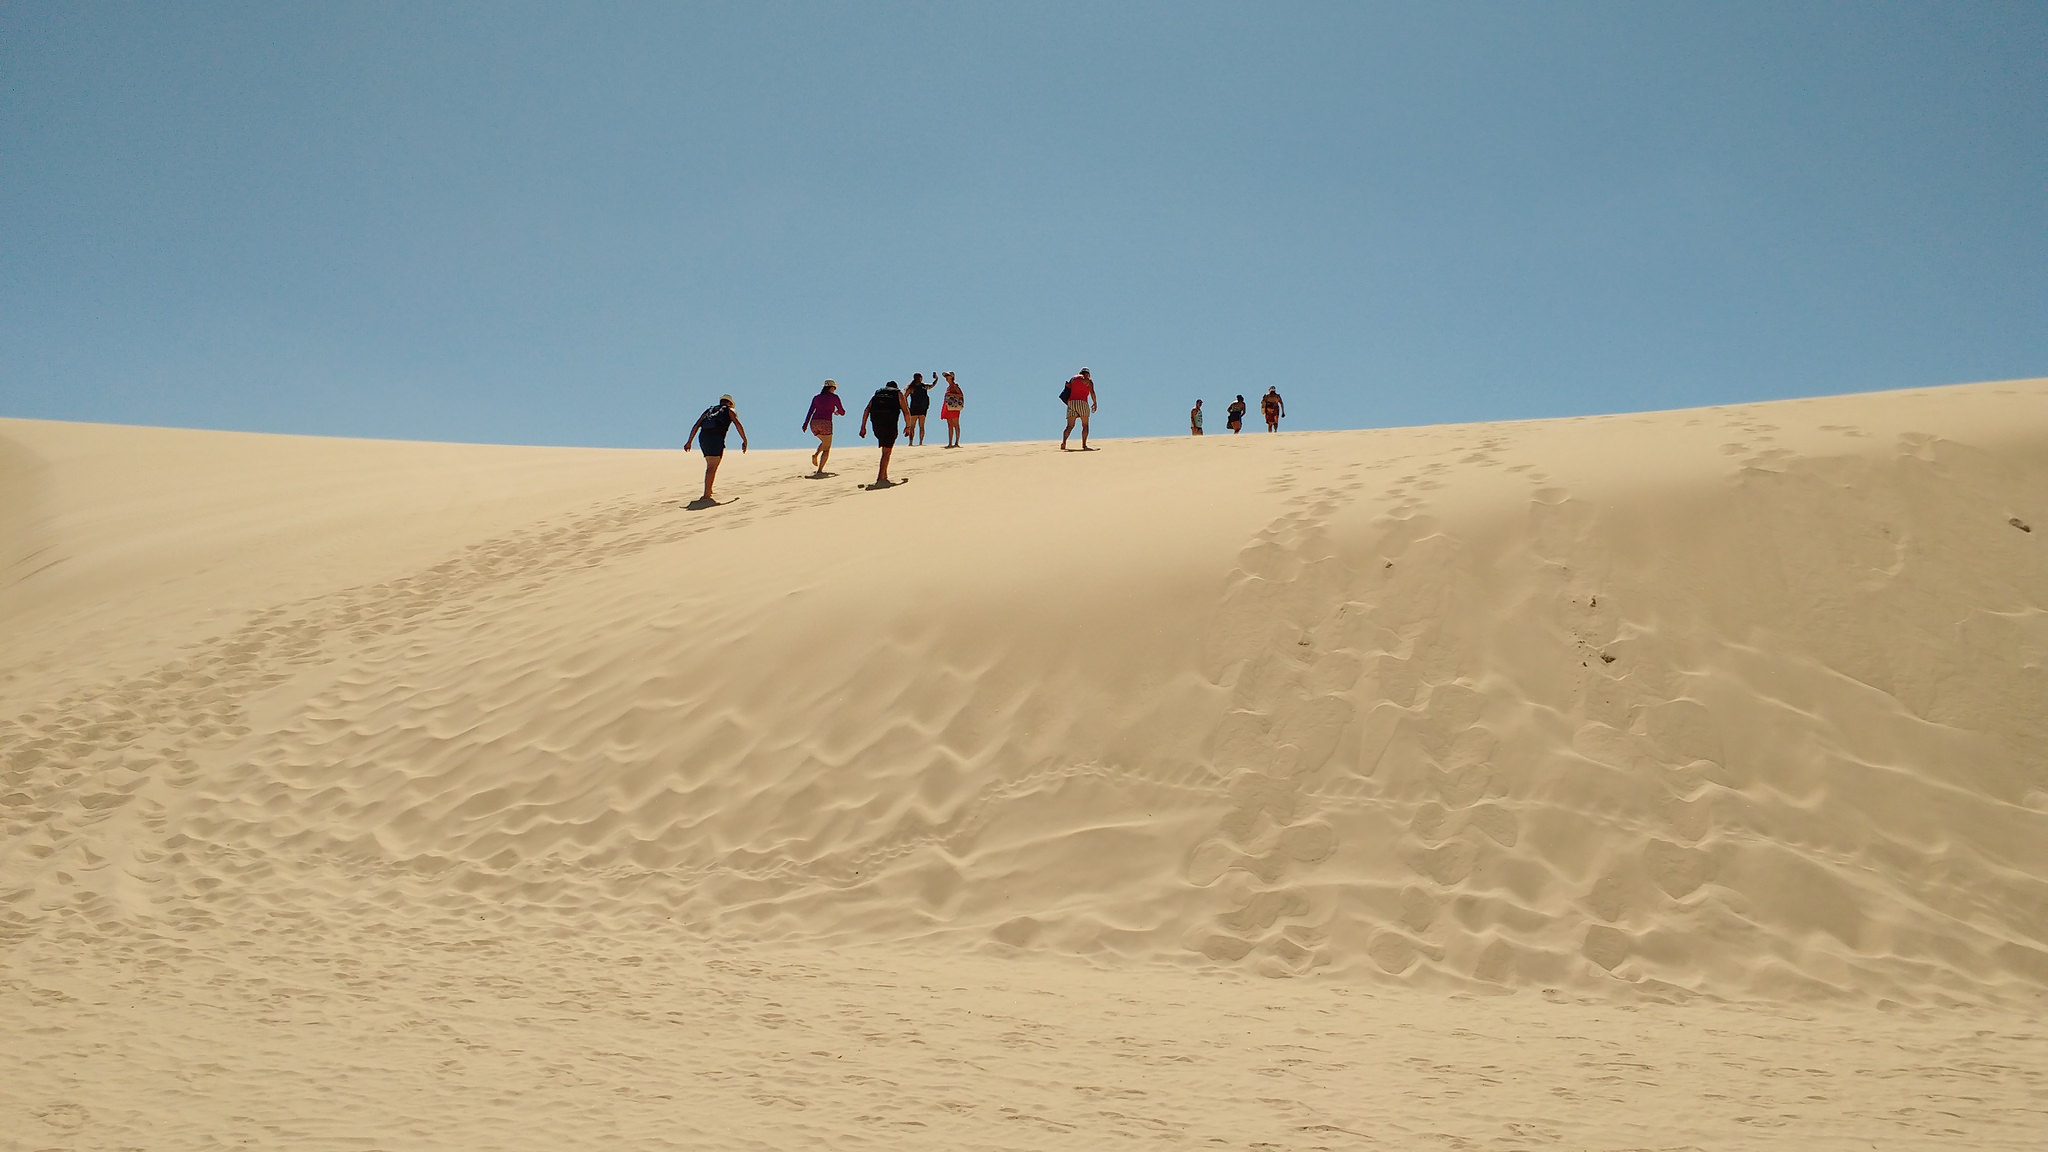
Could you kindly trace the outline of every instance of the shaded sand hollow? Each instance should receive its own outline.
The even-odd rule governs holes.
[[[833,479],[808,480],[801,450],[728,457],[720,508],[692,510],[699,463],[676,453],[364,442],[0,420],[0,1148],[2043,1148],[2048,1113],[2048,380],[1638,415],[1377,431],[1105,442],[1084,456],[1033,443],[901,451],[899,489],[859,491],[874,452],[843,443]]]

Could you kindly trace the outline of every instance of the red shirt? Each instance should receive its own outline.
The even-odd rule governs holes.
[[[1069,393],[1070,402],[1086,402],[1091,397],[1093,388],[1092,381],[1086,376],[1077,375],[1067,382]]]

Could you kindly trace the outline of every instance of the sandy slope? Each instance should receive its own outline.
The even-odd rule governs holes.
[[[1126,1142],[1384,1146],[1860,1146],[1944,1138],[2025,1148],[2045,1129],[2048,872],[2048,382],[2028,381],[1634,416],[1346,433],[1106,443],[1084,457],[1033,443],[905,452],[896,490],[859,491],[873,454],[842,445],[834,479],[806,480],[800,451],[731,458],[717,509],[691,510],[696,463],[677,454],[371,443],[0,421],[1,1010],[30,1038],[1,1069],[0,1147],[254,1144],[485,1147],[1103,1146]]]

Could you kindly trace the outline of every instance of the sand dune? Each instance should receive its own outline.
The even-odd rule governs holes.
[[[52,1141],[115,1147],[113,1105],[57,1104],[69,1045],[155,1027],[191,1047],[232,1049],[290,1004],[404,993],[409,1028],[445,1027],[489,988],[507,1005],[608,972],[735,1003],[819,967],[841,999],[798,1018],[935,1013],[964,1060],[1031,1043],[959,1021],[1016,981],[1053,994],[1070,1045],[1120,1002],[1167,1027],[1228,1030],[1228,1002],[1316,1018],[1370,1003],[1341,1044],[1387,1054],[1386,1019],[1495,1021],[1540,1079],[1547,1004],[1593,1029],[1639,1027],[1629,1013],[1852,1012],[1839,1037],[1886,1026],[1913,1060],[1864,1072],[1996,1067],[1959,1122],[1976,1147],[2028,1146],[2048,1059],[2038,1022],[2048,968],[2048,380],[1639,415],[1378,431],[1106,442],[1086,456],[1023,443],[902,452],[896,490],[858,490],[873,453],[842,444],[831,480],[805,480],[802,451],[729,457],[717,509],[690,509],[698,464],[678,453],[398,444],[0,421],[1,929],[10,952],[3,1003],[49,1032],[14,1116]],[[1412,1091],[1364,1136],[1265,1119],[1245,1063],[1186,1080],[1111,1063],[1214,1129],[1056,1119],[1005,1124],[987,1096],[893,1134],[826,1107],[726,1115],[718,1092],[686,1098],[695,1126],[614,1137],[682,1146],[1100,1146],[1148,1138],[1341,1146],[1444,1135],[1505,1145],[1653,1143],[1644,1093],[1706,1091],[1699,1071],[1546,1120],[1501,1096],[1430,1128],[1415,1118],[1448,1102]],[[1796,1142],[1932,1139],[1933,1097],[1858,1129],[1808,1093]],[[469,1141],[388,1117],[373,1146],[581,1146],[605,1133],[512,1123]],[[726,1069],[782,1042],[772,1004],[688,1051]],[[1666,1146],[1729,1143],[1742,1108],[1708,1112]],[[225,1107],[171,1138],[180,1147],[256,1132]],[[300,1039],[286,1045],[315,1095],[347,1077]],[[319,1125],[272,1133],[284,1145],[342,1136],[351,1111],[329,1099]],[[171,1061],[133,1057],[130,1090],[163,1094]],[[584,988],[563,1000],[628,1020],[625,993]],[[86,1011],[121,988],[161,1012]],[[927,1107],[948,1081],[937,1071],[898,1107]],[[1695,1054],[1735,1078],[1742,1046]],[[1277,993],[1273,976],[1309,976],[1319,993]],[[220,1021],[191,1016],[191,997],[220,996]],[[306,1116],[275,1084],[240,1089]],[[591,1093],[637,1085],[583,1067]],[[1332,1100],[1371,1089],[1328,1071]]]

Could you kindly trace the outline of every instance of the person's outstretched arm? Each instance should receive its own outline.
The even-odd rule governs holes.
[[[868,409],[864,406],[862,411],[862,415],[858,435],[861,438],[866,438],[867,434],[869,413]]]
[[[734,426],[738,429],[742,438],[742,452],[745,453],[748,449],[748,438],[743,423],[741,423],[735,412],[732,417]]]
[[[690,450],[694,439],[702,424],[703,420],[701,416],[692,426],[686,436],[685,451]]]

